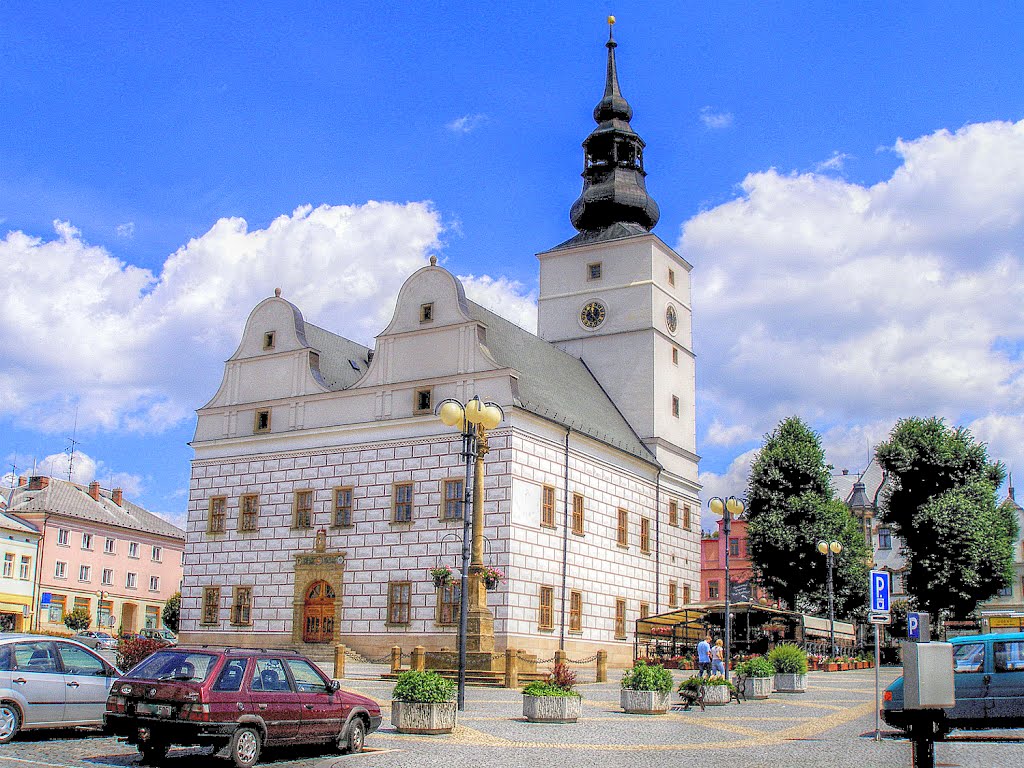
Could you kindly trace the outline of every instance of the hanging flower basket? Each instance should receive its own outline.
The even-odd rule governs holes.
[[[430,570],[431,577],[436,588],[442,588],[452,583],[453,579],[453,573],[450,566],[440,566]]]
[[[485,586],[487,590],[493,590],[497,588],[504,577],[503,572],[499,569],[489,566],[485,566],[483,575]]]

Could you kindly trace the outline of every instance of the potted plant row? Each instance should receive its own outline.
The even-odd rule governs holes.
[[[769,652],[767,659],[775,669],[775,690],[779,692],[796,693],[806,692],[808,664],[806,653],[794,644],[783,644],[776,647]]]
[[[456,692],[455,683],[442,677],[435,672],[409,670],[398,675],[392,694],[391,722],[399,733],[426,734],[440,734],[451,733],[456,724],[457,710],[455,698]]]
[[[529,722],[552,723],[575,723],[582,714],[582,701],[580,695],[573,690],[575,683],[575,674],[564,664],[556,664],[545,680],[531,682],[523,690],[523,715]]]
[[[626,670],[621,680],[620,703],[625,712],[631,714],[664,714],[669,710],[673,680],[671,674],[661,665],[651,665],[642,660],[638,660],[631,669]]]
[[[772,663],[762,656],[756,656],[735,666],[735,673],[738,679],[743,679],[744,693],[747,697],[755,699],[768,699],[773,689],[773,679],[776,672]]]
[[[705,706],[719,706],[728,704],[731,698],[732,693],[736,692],[736,687],[721,674],[706,677],[698,676],[693,676],[681,682],[677,689],[680,694],[687,692],[695,694],[704,688],[704,695],[703,702]]]

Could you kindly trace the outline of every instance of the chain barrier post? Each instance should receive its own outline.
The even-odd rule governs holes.
[[[505,653],[505,674],[504,687],[510,689],[515,689],[519,687],[519,679],[518,658],[516,649],[512,648],[506,648]]]
[[[396,674],[400,672],[401,668],[401,659],[402,655],[401,646],[396,645],[391,648],[391,673]]]
[[[608,676],[607,666],[608,658],[608,652],[605,650],[599,650],[597,653],[596,663],[597,667],[596,676],[596,682],[600,683],[607,682]]]
[[[418,645],[413,648],[411,659],[411,669],[415,671],[421,672],[425,670],[425,647]]]
[[[346,646],[343,644],[338,644],[335,646],[334,665],[334,672],[333,677],[336,679],[343,679],[345,676],[346,652]]]
[[[553,658],[555,665],[561,664],[565,664],[567,660],[567,652],[561,649],[559,649],[554,652],[554,656]]]

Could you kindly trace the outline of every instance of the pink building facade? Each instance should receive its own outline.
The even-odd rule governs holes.
[[[105,490],[95,483],[85,486],[54,478],[34,476],[20,479],[13,493],[9,513],[35,526],[41,533],[34,580],[35,592],[29,625],[36,630],[65,632],[64,615],[78,608],[87,611],[92,619],[91,627],[116,633],[163,627],[162,612],[166,601],[181,588],[184,531],[123,498],[121,489]]]
[[[757,602],[768,596],[754,584],[753,571],[747,548],[747,520],[740,518],[733,521],[730,527],[729,542],[725,541],[723,520],[718,520],[716,533],[703,536],[701,543],[701,602],[710,603],[723,602],[725,597],[725,563],[726,547],[729,546],[729,580],[732,586],[730,594],[732,602]]]

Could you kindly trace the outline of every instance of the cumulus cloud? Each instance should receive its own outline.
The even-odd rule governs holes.
[[[118,237],[125,239],[131,239],[134,237],[135,227],[135,222],[128,222],[118,225],[116,228],[116,233]]]
[[[700,496],[702,506],[701,517],[701,525],[703,530],[708,531],[716,530],[719,517],[710,512],[708,505],[710,499],[717,497],[725,499],[730,496],[745,497],[750,468],[760,449],[751,449],[734,458],[723,473],[701,472],[699,478],[703,486]]]
[[[446,124],[446,129],[454,133],[467,134],[475,130],[488,121],[487,115],[480,113],[468,114],[457,118]]]
[[[938,414],[957,424],[972,424],[978,436],[1005,450],[1009,461],[1024,463],[1024,430],[1018,416],[1024,401],[1024,189],[1024,122],[986,122],[897,142],[892,149],[902,161],[890,178],[868,187],[816,173],[786,174],[771,170],[747,175],[738,198],[693,217],[683,228],[679,251],[694,264],[695,346],[702,362],[699,401],[705,405],[706,441],[722,444],[725,436],[767,432],[783,417],[797,413],[823,432],[832,463],[859,468],[871,454],[868,445],[883,440],[897,417]]]
[[[836,171],[840,172],[844,169],[845,161],[852,158],[849,154],[843,153],[837,151],[832,154],[832,156],[825,160],[820,162],[815,165],[815,171],[819,173],[830,171]]]
[[[477,276],[467,275],[458,277],[463,284],[468,298],[495,313],[513,322],[532,333],[537,332],[537,318],[536,293],[527,292],[522,283],[502,277],[496,279],[486,275]]]
[[[732,113],[715,111],[711,106],[703,106],[699,112],[699,119],[706,128],[711,129],[722,129],[730,127],[733,123],[733,117]]]

